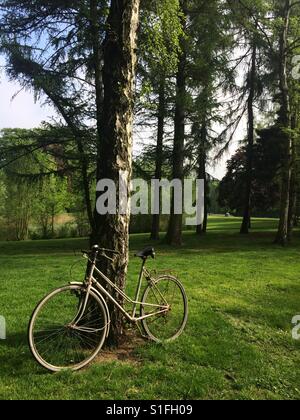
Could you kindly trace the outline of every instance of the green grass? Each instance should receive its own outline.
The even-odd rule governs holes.
[[[156,261],[148,263],[152,268],[163,269],[172,268],[182,280],[189,298],[190,314],[187,329],[183,336],[173,344],[165,345],[146,344],[135,349],[135,362],[130,359],[94,363],[87,369],[78,373],[49,374],[37,365],[32,358],[26,343],[26,331],[29,318],[36,303],[46,292],[69,281],[69,268],[76,258],[73,252],[87,246],[84,240],[41,241],[22,243],[0,243],[1,296],[0,313],[6,317],[8,329],[8,339],[0,343],[0,399],[252,399],[300,399],[300,342],[292,341],[291,330],[291,320],[296,314],[300,314],[300,237],[297,231],[293,244],[286,250],[272,244],[277,222],[273,220],[255,220],[251,236],[241,237],[238,233],[239,219],[211,218],[210,230],[206,237],[199,238],[190,232],[185,234],[183,249],[175,249],[158,243]],[[131,257],[128,290],[133,291],[140,262]],[[132,235],[131,240],[132,257],[133,251],[149,244],[148,236],[144,235]],[[74,270],[79,276],[80,266]]]

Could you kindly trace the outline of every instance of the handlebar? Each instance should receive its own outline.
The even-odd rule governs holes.
[[[117,251],[109,249],[103,248],[98,248],[97,251],[98,255],[99,254],[103,253],[101,254],[108,252],[106,253],[110,253],[115,255],[119,255],[121,254]],[[92,254],[93,250],[81,250],[82,253],[86,255],[88,255]]]
[[[103,248],[100,248],[99,251],[102,252],[107,252],[111,253],[115,255],[119,255],[121,254],[117,251]]]

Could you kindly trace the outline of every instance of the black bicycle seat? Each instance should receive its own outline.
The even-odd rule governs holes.
[[[148,247],[143,250],[135,254],[135,256],[140,258],[145,259],[149,257],[155,258],[155,249],[152,247]]]

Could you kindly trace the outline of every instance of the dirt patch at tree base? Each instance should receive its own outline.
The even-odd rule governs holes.
[[[118,348],[112,349],[105,347],[102,349],[96,359],[95,358],[96,363],[109,363],[115,361],[126,363],[135,364],[140,364],[141,362],[136,353],[136,349],[143,347],[147,342],[147,340],[143,338],[135,331],[127,331],[125,339],[123,343]]]

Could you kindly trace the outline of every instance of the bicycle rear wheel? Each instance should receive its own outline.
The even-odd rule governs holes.
[[[28,335],[31,352],[38,363],[50,371],[57,372],[64,369],[79,370],[88,364],[96,357],[103,345],[107,335],[108,323],[108,317],[106,308],[101,299],[91,290],[86,307],[84,308],[84,304],[86,297],[86,290],[84,286],[70,285],[57,289],[44,298],[37,306],[33,313],[30,321]]]
[[[141,317],[150,316],[141,321],[143,327],[149,338],[156,342],[169,342],[178,338],[183,332],[187,322],[188,316],[188,303],[185,291],[181,283],[174,276],[161,276],[148,285],[143,295],[141,309]],[[159,310],[169,305],[169,310],[160,314],[156,314]],[[147,304],[158,305],[157,309],[147,305]]]

